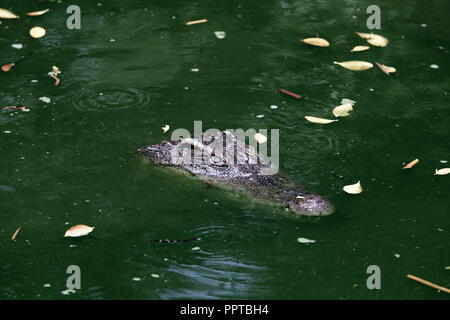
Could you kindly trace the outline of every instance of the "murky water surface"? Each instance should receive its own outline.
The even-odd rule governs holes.
[[[439,161],[449,160],[449,16],[449,1],[383,1],[381,33],[390,40],[389,46],[351,54],[352,46],[366,44],[354,32],[371,32],[366,27],[368,1],[102,1],[24,1],[2,0],[1,6],[21,16],[20,20],[0,20],[0,60],[2,65],[34,52],[8,72],[0,74],[0,106],[25,105],[31,112],[4,110],[0,111],[0,299],[177,299],[181,298],[342,299],[441,299],[445,295],[405,278],[410,273],[445,286],[450,286],[449,224],[449,176],[433,176],[435,169],[450,166]],[[338,208],[334,215],[319,219],[292,219],[273,213],[274,209],[213,188],[205,188],[205,183],[152,166],[137,154],[136,149],[171,137],[160,129],[165,125],[192,130],[194,120],[203,120],[203,128],[280,128],[281,171],[328,199]],[[357,101],[351,116],[326,126],[306,122],[304,115],[332,118],[331,110],[345,97]],[[377,69],[357,73],[333,65],[333,61],[364,60],[397,67],[397,73],[388,77]],[[60,292],[66,289],[66,267],[77,264],[81,269],[81,290],[67,297]],[[78,3],[82,13],[81,30],[66,29],[66,7]],[[77,239],[63,238],[65,230],[76,223],[96,226],[93,234]],[[367,290],[367,266],[376,264],[381,270],[381,290]],[[332,42],[329,48],[309,47],[298,40],[318,35]],[[342,192],[343,185],[360,180],[365,192],[353,197]],[[200,237],[202,241],[167,244],[150,243],[151,239],[183,239]],[[27,33],[35,24],[46,28],[47,36],[33,40]],[[55,64],[62,72],[58,88],[47,74]],[[281,87],[303,95],[299,101],[278,93]],[[401,171],[402,164],[419,157],[420,163],[410,171]],[[47,8],[51,11],[41,17],[27,17],[23,13]],[[208,23],[186,26],[186,21],[208,18]],[[213,31],[226,31],[226,39],[216,39]],[[310,244],[297,243],[299,236],[317,241]],[[9,240],[18,226],[22,228],[15,241]],[[23,49],[11,48],[12,43],[23,43]],[[48,104],[38,99],[44,96],[52,99]],[[340,180],[332,171],[350,180]]]

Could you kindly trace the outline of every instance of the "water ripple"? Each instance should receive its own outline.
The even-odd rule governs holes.
[[[77,109],[81,111],[92,111],[101,112],[118,111],[146,105],[151,101],[151,94],[149,91],[136,88],[113,88],[101,89],[85,89],[81,90],[76,98],[72,100],[71,104]]]

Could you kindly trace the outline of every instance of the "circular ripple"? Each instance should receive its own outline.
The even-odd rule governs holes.
[[[151,95],[149,92],[141,89],[133,88],[110,88],[96,91],[89,89],[83,89],[77,93],[71,102],[75,108],[84,111],[95,111],[99,112],[112,111],[118,111],[145,105],[150,102]]]

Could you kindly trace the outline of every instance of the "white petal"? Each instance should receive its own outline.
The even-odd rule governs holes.
[[[347,185],[343,187],[343,190],[348,193],[351,194],[358,194],[362,192],[363,191],[359,180],[356,184],[351,185]]]
[[[332,112],[333,113],[335,117],[344,117],[349,115],[349,111],[353,111],[353,108],[351,104],[343,104],[345,105],[341,105],[334,108]]]
[[[310,116],[305,116],[305,119],[309,121],[309,122],[321,124],[328,124],[333,122],[337,122],[339,120],[333,120],[321,118]]]

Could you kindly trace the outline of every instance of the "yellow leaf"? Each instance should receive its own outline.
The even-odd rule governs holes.
[[[310,116],[305,116],[305,119],[309,121],[309,122],[321,124],[327,124],[338,121],[339,120],[333,120],[321,118]]]
[[[369,50],[371,48],[368,46],[356,46],[350,51],[353,52],[357,52]]]
[[[450,173],[450,168],[444,168],[442,169],[436,169],[435,174],[436,175],[445,175]]]
[[[369,69],[373,67],[373,64],[368,62],[362,61],[352,61],[336,62],[336,61],[333,63],[341,66],[347,69],[355,71],[360,71]]]
[[[44,14],[48,12],[49,10],[50,9],[47,9],[39,11],[25,13],[26,15],[31,16],[39,16]]]
[[[327,47],[330,45],[328,41],[324,39],[320,38],[305,38],[307,39],[299,40],[307,44],[315,46],[323,47]]]
[[[358,194],[362,192],[363,191],[359,180],[356,184],[351,185],[347,185],[343,187],[343,189],[346,193],[353,194]]]
[[[20,17],[16,15],[10,11],[5,9],[0,8],[0,18],[5,19],[15,19]]]
[[[36,38],[41,38],[46,35],[46,30],[44,28],[40,27],[34,27],[30,30],[29,34],[30,32],[31,37]]]
[[[86,225],[76,225],[67,230],[64,236],[65,237],[78,237],[86,235],[90,233],[94,228],[95,227],[90,227]]]
[[[374,34],[362,33],[356,32],[356,34],[362,38],[366,39],[366,41],[370,44],[374,46],[383,47],[387,46],[388,42],[389,43],[388,39],[382,36]]]
[[[254,136],[256,141],[261,144],[266,142],[267,141],[267,137],[259,133],[256,133]]]
[[[396,71],[396,69],[394,67],[386,66],[377,62],[376,61],[377,66],[385,73],[389,75],[391,74],[389,73],[395,73]]]
[[[345,105],[341,105],[334,108],[332,112],[333,113],[335,117],[344,117],[349,115],[349,111],[353,111],[353,108],[351,104],[343,104]]]

